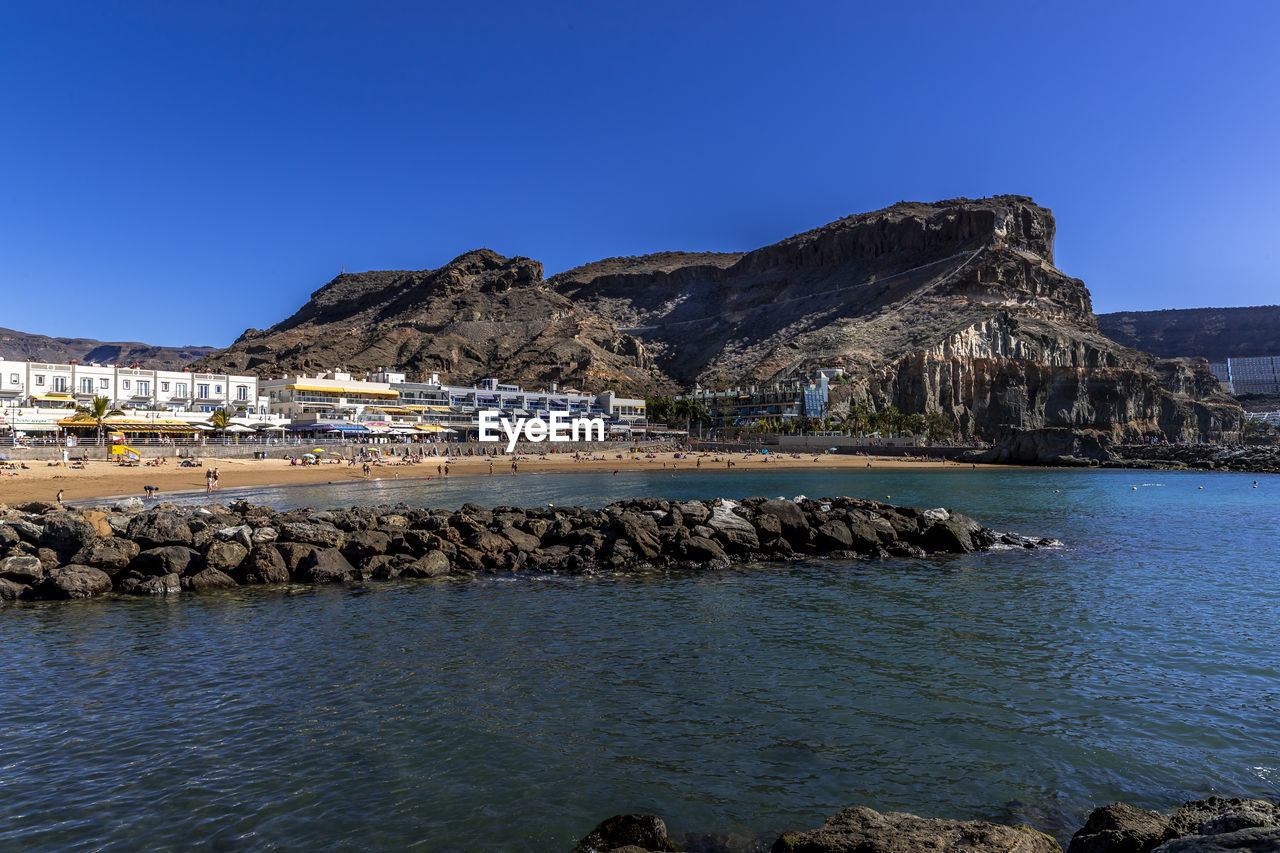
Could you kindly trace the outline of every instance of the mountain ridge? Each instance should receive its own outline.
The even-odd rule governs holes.
[[[199,367],[272,374],[288,371],[402,369],[420,378],[430,372],[456,384],[492,376],[534,387],[555,381],[593,391],[609,388],[632,394],[666,393],[692,385],[716,386],[805,376],[822,367],[843,367],[846,377],[833,396],[830,414],[841,418],[855,402],[945,414],[963,435],[992,436],[1004,430],[1070,427],[1121,437],[1160,433],[1170,437],[1228,436],[1239,431],[1240,409],[1220,393],[1205,363],[1191,360],[1163,361],[1115,342],[1101,333],[1087,286],[1054,266],[1055,221],[1052,212],[1024,196],[899,203],[878,211],[855,214],[745,253],[670,253],[595,261],[544,279],[540,262],[481,249],[465,253],[436,270],[344,274],[323,285],[296,314],[265,330],[249,329],[230,348],[199,361]]]

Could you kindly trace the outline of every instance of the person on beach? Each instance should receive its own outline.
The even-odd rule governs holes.
[[[61,489],[59,489],[56,496],[56,501],[60,507],[64,506],[63,505],[63,499],[64,491]]]
[[[214,489],[218,488],[220,476],[219,475],[219,469],[215,466],[213,470],[212,477],[212,484]]]
[[[213,487],[213,473],[212,469],[206,469],[206,494],[211,494]]]

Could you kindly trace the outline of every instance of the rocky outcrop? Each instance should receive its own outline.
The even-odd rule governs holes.
[[[1167,468],[1188,468],[1204,470],[1222,470],[1255,473],[1280,473],[1280,447],[1274,444],[1237,446],[1162,444],[1113,447],[1111,456],[1114,461],[1109,464],[1116,467]]]
[[[342,274],[318,290],[295,315],[265,330],[248,329],[230,348],[200,361],[199,368],[264,374],[315,371],[342,368],[358,372],[397,368],[420,378],[432,372],[456,379],[501,376],[541,385],[556,380],[595,388],[672,389],[671,381],[654,367],[642,344],[547,286],[539,262],[520,257],[507,258],[485,248],[462,255],[437,270]]]
[[[265,373],[343,368],[355,371],[398,368],[418,378],[431,371],[456,384],[494,375],[533,387],[556,381],[597,392],[607,387],[631,394],[667,393],[687,386],[769,381],[807,375],[817,368],[843,367],[847,379],[835,389],[829,415],[845,417],[853,403],[947,416],[961,435],[989,438],[1002,430],[1060,428],[1094,431],[1113,439],[1158,433],[1173,439],[1231,439],[1242,427],[1241,409],[1221,394],[1204,361],[1163,361],[1116,343],[1099,331],[1085,284],[1055,268],[1053,251],[1056,224],[1050,211],[1021,196],[999,197],[902,204],[850,217],[747,253],[669,253],[596,262],[543,279],[541,264],[526,258],[506,258],[486,249],[470,252],[434,271],[343,274],[318,290],[300,312],[265,331],[248,330],[231,348],[201,361],[199,367]]]
[[[1094,810],[1083,827],[1073,837],[1066,853],[1209,853],[1213,851],[1280,851],[1280,807],[1265,800],[1214,797],[1206,800],[1189,801],[1169,816],[1135,808],[1123,803],[1113,803]]]
[[[630,499],[604,507],[484,508],[470,503],[455,511],[363,506],[341,511],[295,510],[283,513],[241,502],[225,507],[180,508],[166,503],[141,512],[119,504],[113,511],[45,509],[42,514],[0,509],[0,578],[6,581],[4,598],[77,598],[114,591],[144,595],[215,591],[243,585],[289,582],[327,583],[507,572],[570,574],[655,570],[694,571],[727,567],[734,560],[788,559],[802,555],[851,559],[962,553],[996,546],[1032,548],[1058,544],[1052,540],[996,533],[964,515],[941,508],[924,510],[844,497],[815,500],[753,499],[673,502],[651,498]],[[37,546],[42,542],[59,544],[60,551]]]
[[[1280,354],[1280,305],[1247,307],[1182,309],[1121,312],[1098,315],[1099,328],[1107,336],[1125,346],[1151,353],[1163,358],[1197,357],[1220,363],[1227,359]]]
[[[669,836],[665,822],[657,815],[622,814],[604,821],[579,842],[572,853],[668,851],[713,851],[727,853],[731,849],[764,849],[762,844],[772,837],[772,853],[915,853],[929,851],[957,853],[1062,853],[1056,839],[1027,825],[1011,826],[980,821],[931,818],[854,806],[833,815],[819,829],[772,834],[733,848],[715,836],[695,833]],[[1066,853],[1224,853],[1231,851],[1274,853],[1280,850],[1280,806],[1264,800],[1214,798],[1187,802],[1170,815],[1144,810],[1120,802],[1095,809],[1071,840]]]
[[[785,832],[772,847],[773,853],[916,853],[921,850],[952,853],[1061,853],[1061,847],[1052,837],[1025,826],[1014,827],[984,822],[926,818],[910,814],[890,812],[883,813],[864,807],[851,807],[833,816],[819,829],[807,832]]]

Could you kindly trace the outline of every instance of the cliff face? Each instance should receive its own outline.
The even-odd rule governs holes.
[[[456,382],[492,375],[534,386],[556,379],[596,391],[606,385],[638,395],[688,386],[804,376],[821,367],[844,367],[849,381],[836,386],[831,413],[839,417],[856,401],[949,415],[965,435],[993,436],[1009,429],[1084,428],[1112,437],[1159,432],[1174,438],[1231,437],[1240,427],[1240,409],[1219,394],[1204,362],[1162,362],[1101,335],[1085,284],[1053,266],[1054,219],[1050,211],[1019,195],[900,205],[850,217],[745,254],[675,253],[601,261],[543,280],[539,263],[480,250],[463,256],[436,271],[345,274],[324,287],[293,317],[264,332],[250,330],[228,350],[200,365],[271,372],[345,367],[354,370],[398,367],[416,373],[435,371]]]
[[[1125,345],[1153,353],[1162,357],[1202,357],[1212,362],[1222,362],[1226,359],[1280,354],[1280,305],[1233,308],[1212,308],[1125,312],[1098,315],[1100,329],[1109,337]]]

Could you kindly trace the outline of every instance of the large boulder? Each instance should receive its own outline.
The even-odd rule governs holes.
[[[129,522],[126,533],[127,537],[138,543],[141,548],[145,550],[170,545],[190,546],[193,541],[192,532],[185,518],[176,512],[165,509],[156,509],[135,515]]]
[[[110,538],[95,538],[79,550],[72,558],[71,562],[99,568],[114,576],[128,567],[140,552],[139,546],[129,539],[118,537]]]
[[[240,524],[217,529],[214,534],[215,538],[221,541],[230,541],[239,542],[248,552],[253,546],[253,528],[246,524]]]
[[[0,600],[17,600],[25,596],[29,588],[28,585],[19,583],[6,578],[0,577]]]
[[[643,559],[653,559],[661,553],[662,547],[656,523],[651,516],[628,511],[621,513],[611,524],[620,537],[628,543],[633,551]]]
[[[822,828],[808,832],[786,832],[772,846],[773,853],[918,853],[923,850],[944,853],[1061,853],[1061,847],[1053,838],[1028,827],[1014,827],[983,822],[925,818],[910,814],[890,812],[881,813],[865,807],[853,807],[844,810],[827,820]]]
[[[70,512],[50,512],[43,517],[43,530],[39,544],[53,550],[59,554],[68,556],[75,553],[99,535],[95,527],[90,521]],[[107,526],[106,535],[112,535],[112,531]]]
[[[355,574],[355,569],[337,548],[313,548],[309,554],[300,561],[298,568],[299,579],[318,583],[330,583],[351,581]]]
[[[759,539],[754,526],[746,519],[732,511],[736,504],[725,500],[722,505],[714,507],[706,523],[731,550],[740,552],[757,550],[760,546]]]
[[[143,573],[152,575],[183,574],[200,565],[200,554],[193,549],[179,545],[168,545],[141,551],[129,566]]]
[[[248,584],[272,584],[287,583],[290,578],[289,570],[283,557],[275,545],[269,544],[257,544],[238,568],[240,582]]]
[[[286,522],[280,526],[280,539],[285,541],[315,545],[324,548],[339,548],[345,543],[346,535],[334,525],[324,522]]]
[[[138,595],[166,595],[180,593],[182,588],[181,577],[177,574],[166,574],[148,577],[134,585],[128,590]]]
[[[417,578],[426,578],[447,575],[450,571],[451,565],[446,555],[438,551],[431,551],[403,568],[400,573],[406,577]]]
[[[223,572],[232,571],[240,565],[249,553],[249,549],[238,540],[215,540],[208,544],[204,556],[204,563],[207,568]]]
[[[1121,802],[1116,802],[1095,809],[1089,816],[1085,824],[1072,838],[1067,853],[1149,853],[1165,839],[1170,819],[1155,812],[1143,810]]]
[[[197,573],[181,580],[182,587],[193,592],[206,592],[237,587],[235,580],[223,572],[213,568],[207,568]]]
[[[16,555],[0,560],[0,576],[21,584],[28,584],[38,581],[45,575],[44,565],[38,557],[31,555]]]
[[[1252,828],[1267,828],[1280,827],[1280,806],[1261,800],[1251,799],[1211,797],[1207,799],[1187,802],[1174,813],[1169,820],[1170,838],[1191,835],[1214,835]]]
[[[110,591],[112,587],[112,580],[104,571],[88,566],[72,564],[54,569],[48,573],[36,587],[37,594],[41,597],[51,599],[78,599],[94,597]]]
[[[391,544],[391,536],[384,532],[375,530],[361,530],[347,534],[345,543],[340,549],[350,561],[358,562],[373,556],[386,554]]]
[[[572,853],[601,853],[625,849],[629,851],[675,851],[680,849],[669,839],[665,822],[656,814],[623,814],[611,817],[602,822],[578,843]]]
[[[1242,829],[1233,832],[1211,835],[1192,835],[1169,841],[1155,849],[1155,853],[1280,853],[1280,827]]]
[[[756,508],[756,512],[761,515],[771,516],[777,519],[785,536],[792,541],[802,541],[806,539],[809,523],[803,511],[795,502],[784,499],[770,499],[759,504]]]

